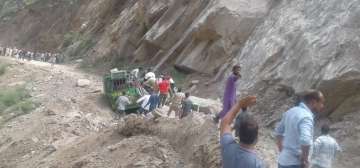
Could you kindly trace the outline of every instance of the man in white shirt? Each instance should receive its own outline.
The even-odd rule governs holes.
[[[128,97],[125,96],[126,93],[124,91],[121,96],[118,97],[116,102],[117,106],[117,111],[121,114],[125,114],[125,110],[127,105],[131,104],[131,103]]]
[[[138,79],[139,69],[140,68],[135,68],[137,69],[133,69],[130,73],[135,79]]]
[[[143,96],[137,100],[138,105],[140,102],[141,104],[141,106],[139,110],[140,114],[146,114],[149,110],[150,106],[146,106],[148,103],[150,96],[151,95],[145,95]]]
[[[331,168],[332,166],[332,162],[335,158],[337,152],[341,151],[341,149],[335,139],[330,136],[329,133],[330,127],[326,124],[324,125],[323,125],[321,129],[321,133],[322,135],[317,138],[314,143],[313,150],[313,152],[311,160],[312,168]]]
[[[156,77],[155,73],[150,70],[152,69],[149,69],[147,73],[145,75],[145,80],[147,80],[151,78],[156,78]]]

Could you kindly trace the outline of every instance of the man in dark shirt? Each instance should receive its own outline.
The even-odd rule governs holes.
[[[190,94],[191,93],[187,92],[185,94],[185,99],[183,99],[182,104],[182,111],[180,115],[180,119],[185,117],[192,112],[192,108],[193,104],[191,100],[190,99]]]
[[[258,133],[258,125],[254,118],[250,114],[243,117],[239,125],[235,128],[239,135],[240,143],[236,143],[235,139],[232,134],[231,124],[239,111],[243,109],[256,103],[256,97],[251,96],[237,102],[225,116],[221,122],[220,130],[221,136],[221,141],[220,139],[223,165],[223,168],[263,168],[264,166],[263,162],[258,158],[254,150],[254,147],[257,141]]]

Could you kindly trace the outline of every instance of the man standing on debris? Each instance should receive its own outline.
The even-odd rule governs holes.
[[[153,112],[157,107],[159,103],[159,97],[157,93],[159,91],[155,90],[154,90],[151,95],[148,102],[145,106],[146,109],[149,105],[149,111],[147,112]],[[144,114],[147,115],[147,113]]]
[[[184,118],[185,117],[191,113],[192,111],[193,103],[190,99],[190,94],[191,93],[187,92],[185,93],[185,97],[182,101],[182,110],[180,115],[180,119]]]
[[[175,116],[176,118],[180,116],[179,114],[181,109],[182,103],[182,101],[185,97],[184,93],[182,93],[182,89],[180,88],[178,88],[177,92],[175,94],[171,99],[169,110],[167,115],[170,116],[171,112],[174,111],[175,111]]]
[[[311,163],[312,164],[311,168],[331,168],[332,166],[332,161],[335,159],[337,152],[341,151],[341,149],[335,139],[330,136],[329,133],[330,129],[328,125],[324,124],[321,128],[321,136],[318,137],[315,141],[313,148]]]
[[[121,115],[125,115],[125,112],[126,106],[130,104],[131,103],[129,99],[126,95],[126,92],[122,92],[122,95],[118,97],[116,102],[117,106],[117,110]]]
[[[139,99],[137,101],[138,104],[141,103],[141,108],[140,106],[139,113],[142,114],[146,114],[149,110],[149,106],[145,106],[148,104],[150,97],[150,95],[145,95],[143,96]]]
[[[308,90],[304,95],[301,103],[297,106],[292,108],[285,113],[284,113],[280,122],[275,129],[275,133],[277,137],[277,144],[280,154],[278,160],[279,168],[309,168],[309,151],[312,144],[313,139],[314,117],[314,112],[322,112],[324,105],[325,100],[323,95],[320,91],[314,90]]]
[[[222,120],[220,126],[220,131],[221,139],[220,141],[221,145],[221,149],[223,168],[240,168],[238,167],[247,168],[263,168],[265,167],[262,161],[259,159],[254,150],[258,137],[258,125],[256,121],[252,116],[248,115],[242,119],[242,121],[239,125],[235,127],[236,132],[240,132],[238,136],[240,141],[238,144],[232,134],[232,123],[236,116],[241,110],[253,105],[256,103],[256,96],[250,96],[240,100],[240,101],[235,104],[225,116]]]
[[[222,111],[215,116],[214,120],[217,124],[219,121],[219,119],[223,118],[235,103],[236,101],[236,82],[241,76],[240,72],[241,68],[239,65],[235,65],[232,69],[232,73],[228,78],[226,84],[223,100],[223,107]]]
[[[161,82],[158,85],[158,86],[160,93],[160,102],[159,107],[163,107],[165,105],[169,92],[170,88],[170,84],[168,79],[165,77],[163,77]]]

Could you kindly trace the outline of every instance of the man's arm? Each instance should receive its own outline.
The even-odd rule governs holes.
[[[143,96],[135,102],[139,103],[142,102],[145,98],[145,96]]]
[[[252,105],[256,103],[256,97],[254,96],[250,96],[243,99],[242,99],[235,104],[225,116],[222,120],[220,126],[220,133],[221,137],[226,133],[231,133],[231,125],[233,121],[236,116],[240,111],[243,108],[245,108]]]
[[[284,117],[285,119],[285,113],[284,113],[282,118],[281,120],[275,129],[276,139],[276,143],[279,151],[281,152],[283,148],[283,136],[285,129],[285,124],[284,119],[285,121]]]
[[[301,148],[302,153],[301,154],[301,164],[302,168],[308,168],[309,166],[309,158],[308,158],[309,156],[310,146],[302,145]]]
[[[303,167],[307,168],[309,164],[309,159],[308,161],[310,147],[312,143],[313,137],[313,119],[306,117],[308,118],[304,118],[299,124],[300,134],[301,153],[301,157],[300,159],[302,163]]]

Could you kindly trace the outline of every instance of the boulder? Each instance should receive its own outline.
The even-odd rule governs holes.
[[[81,87],[86,87],[90,85],[90,80],[84,79],[79,79],[77,82],[76,86]]]
[[[219,113],[222,107],[221,103],[217,101],[209,99],[199,98],[200,97],[191,96],[190,98],[196,108],[197,108],[196,111],[202,112],[206,114],[214,114]]]
[[[200,83],[200,81],[198,80],[192,80],[191,83],[192,85],[196,85]]]

